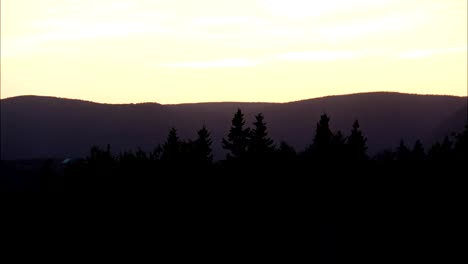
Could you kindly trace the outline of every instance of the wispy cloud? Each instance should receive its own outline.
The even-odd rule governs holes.
[[[77,44],[72,46],[76,46],[80,43],[84,44],[88,41],[95,41],[99,46],[107,40],[120,39],[127,39],[140,37],[147,38],[153,36],[165,37],[173,35],[174,31],[170,25],[171,17],[157,12],[143,11],[119,15],[118,11],[112,15],[105,13],[97,7],[87,11],[87,13],[74,14],[64,17],[64,15],[53,16],[36,20],[33,26],[34,30],[27,34],[15,33],[11,33],[2,38],[2,56],[9,57],[24,55],[47,53],[61,53],[66,51],[70,44]],[[128,5],[116,5],[108,7],[113,11],[124,9]],[[73,49],[69,48],[67,53],[74,53]],[[83,17],[91,17],[87,21]]]

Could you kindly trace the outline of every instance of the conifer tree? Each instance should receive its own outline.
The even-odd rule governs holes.
[[[181,157],[181,149],[182,143],[179,138],[177,132],[176,128],[171,128],[167,137],[167,139],[163,146],[162,151],[161,160],[167,162],[174,162],[178,161]]]
[[[99,188],[103,187],[107,184],[107,180],[110,176],[114,175],[115,164],[116,160],[111,153],[111,149],[110,144],[108,144],[106,150],[102,149],[98,146],[92,146],[90,156],[87,157],[87,162],[89,170],[89,175],[86,175],[83,179],[86,177],[90,177],[87,179],[94,182],[88,187],[94,186],[91,188]]]
[[[296,152],[294,148],[284,141],[281,141],[279,147],[276,151],[280,158],[291,158],[291,159],[295,157],[297,153]]]
[[[263,116],[260,112],[259,114],[255,116],[256,121],[253,123],[254,127],[251,131],[250,136],[248,151],[253,159],[265,158],[274,152],[274,148],[273,141],[270,137],[269,139],[266,124]]]
[[[280,169],[285,169],[287,173],[290,173],[292,169],[296,168],[297,154],[294,148],[284,141],[281,141],[279,145],[274,151],[274,159],[272,163],[270,168],[275,169],[273,170]]]
[[[323,114],[320,119],[320,120],[317,124],[316,128],[316,132],[312,146],[311,150],[314,158],[320,160],[329,159],[331,150],[331,143],[333,135],[330,129],[329,124],[330,118],[325,114]]]
[[[223,138],[222,142],[223,148],[229,151],[227,155],[227,159],[241,159],[245,158],[247,150],[249,140],[250,128],[244,128],[245,123],[244,116],[241,110],[239,108],[232,119],[232,125],[229,132],[227,139]]]
[[[350,135],[347,139],[347,147],[350,160],[355,161],[363,161],[368,159],[367,153],[367,147],[366,143],[368,139],[363,136],[358,120],[354,120],[353,127]]]
[[[94,165],[99,167],[110,166],[114,161],[114,157],[112,156],[110,144],[107,144],[107,146],[106,150],[101,149],[100,147],[96,145],[92,146],[90,153],[90,156],[88,156],[87,160],[89,164],[94,166]]]
[[[451,160],[452,152],[452,143],[447,135],[442,142],[443,143],[437,142],[435,143],[428,152],[428,158],[430,161],[439,162],[446,162]]]
[[[195,161],[201,165],[204,164],[209,164],[211,163],[213,158],[212,154],[212,150],[211,148],[212,142],[211,137],[209,132],[204,125],[197,133],[198,134],[198,138],[193,142],[193,154]]]
[[[424,148],[420,140],[417,140],[415,143],[415,144],[411,153],[412,160],[416,162],[420,162],[424,160],[425,160],[425,153]]]

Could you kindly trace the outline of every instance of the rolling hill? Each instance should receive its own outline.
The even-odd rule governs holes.
[[[91,145],[96,144],[100,145],[111,144],[114,151],[133,150],[139,147],[147,151],[151,150],[159,143],[163,143],[170,127],[176,127],[182,139],[194,139],[198,130],[204,123],[212,134],[214,152],[216,158],[224,158],[224,153],[221,147],[221,138],[227,135],[234,112],[239,108],[244,112],[248,125],[252,124],[254,115],[260,112],[264,114],[270,134],[277,142],[284,140],[299,150],[303,150],[313,139],[316,124],[321,114],[326,112],[331,118],[330,124],[333,131],[340,130],[347,136],[355,119],[359,120],[363,131],[368,138],[369,152],[372,154],[385,148],[394,148],[402,138],[411,145],[416,139],[420,139],[427,145],[431,144],[437,139],[453,131],[461,131],[467,119],[467,97],[429,95],[421,95],[381,92],[324,97],[287,103],[237,103],[233,102],[166,105],[154,103],[128,104],[102,104],[85,101],[50,97],[32,96],[23,96],[7,98],[0,101],[1,118],[1,160],[82,157],[88,154]]]

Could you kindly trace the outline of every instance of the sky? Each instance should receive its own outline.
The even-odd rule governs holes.
[[[462,0],[98,0],[1,0],[1,98],[23,95],[43,95],[87,100],[105,103],[125,103],[156,102],[164,104],[219,101],[286,102],[331,95],[376,91],[390,91],[425,94],[467,95],[468,51],[467,23],[468,1]]]

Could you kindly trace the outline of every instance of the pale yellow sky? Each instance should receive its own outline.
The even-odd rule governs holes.
[[[127,103],[148,102],[171,103],[220,101],[255,101],[284,102],[329,95],[374,91],[392,91],[427,94],[445,94],[466,96],[468,67],[467,56],[467,0],[181,0],[1,0],[1,98],[23,95],[43,95],[82,99],[110,103]]]

